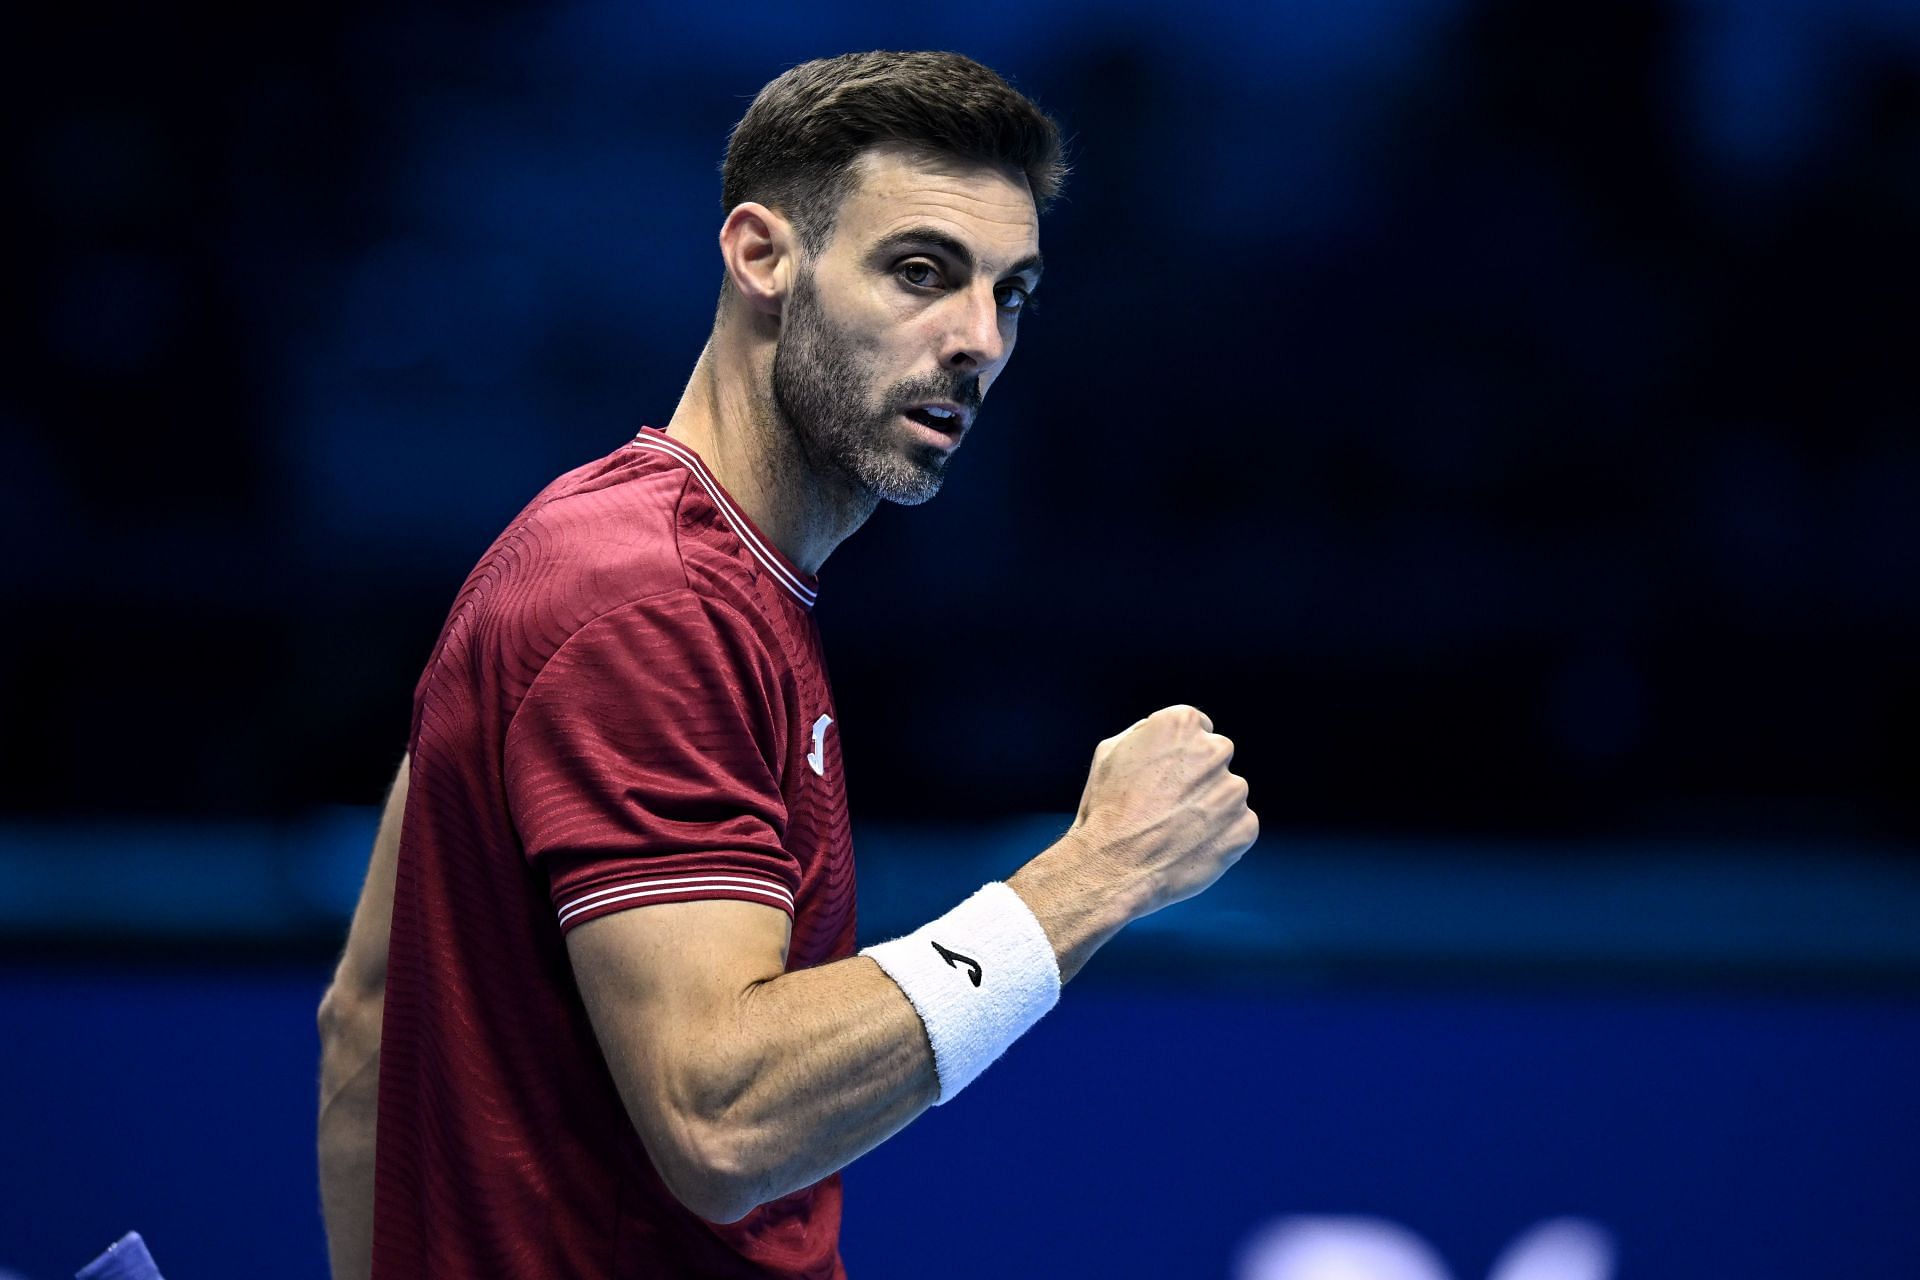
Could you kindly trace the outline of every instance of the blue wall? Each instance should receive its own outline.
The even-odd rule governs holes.
[[[1920,1248],[1920,1108],[1912,1078],[1920,1053],[1920,1001],[1890,998],[1340,986],[1313,989],[1176,991],[1100,977],[1099,958],[1050,1016],[954,1104],[934,1110],[849,1169],[844,1252],[854,1276],[1235,1276],[1236,1253],[1266,1224],[1285,1215],[1374,1215],[1401,1223],[1431,1243],[1461,1280],[1480,1280],[1498,1250],[1533,1223],[1567,1214],[1595,1222],[1614,1240],[1620,1276],[1737,1276],[1747,1280],[1910,1274]],[[0,1068],[0,1266],[33,1280],[63,1277],[128,1228],[141,1229],[170,1280],[268,1275],[294,1280],[325,1275],[311,1147],[316,1045],[311,1017],[326,975],[321,968],[63,972],[15,967],[0,973],[0,1024],[10,1029]]]
[[[1898,1259],[1920,1256],[1920,996],[1920,869],[1896,850],[1662,843],[1515,846],[1340,840],[1273,830],[1209,892],[1134,924],[1100,952],[1054,1013],[975,1086],[851,1167],[844,1251],[857,1277],[938,1274],[1218,1276],[1241,1280],[1322,1280],[1325,1274],[1237,1270],[1237,1254],[1275,1221],[1364,1216],[1400,1224],[1440,1253],[1453,1277],[1484,1277],[1493,1254],[1534,1223],[1571,1216],[1611,1239],[1621,1276],[1893,1274]],[[172,1278],[324,1273],[314,1165],[315,1007],[329,971],[321,956],[342,938],[375,823],[371,810],[333,810],[302,823],[0,825],[0,1011],[0,1268],[37,1280],[63,1276],[129,1227],[143,1231]],[[1052,841],[1066,816],[964,826],[862,825],[858,838],[863,943],[905,932]]]

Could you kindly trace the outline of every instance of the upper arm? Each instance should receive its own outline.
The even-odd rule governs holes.
[[[514,713],[504,743],[503,772],[508,808],[527,860],[543,870],[560,930],[568,933],[599,917],[667,903],[730,899],[793,911],[802,873],[786,842],[787,811],[782,779],[794,744],[778,671],[761,638],[736,616],[689,591],[679,591],[614,610],[582,626],[547,660]]]
[[[791,925],[788,916],[778,907],[743,901],[711,900],[642,906],[589,920],[568,932],[567,943],[575,977],[603,1053],[636,1130],[664,1181],[694,1211],[723,1216],[729,1181],[739,1176],[717,1120],[750,1081],[749,1059],[735,1034],[740,1004],[752,987],[783,973]]]
[[[751,1045],[740,1030],[747,994],[783,971],[802,868],[785,841],[787,811],[782,779],[793,758],[795,724],[781,693],[781,672],[765,641],[747,620],[701,595],[684,589],[635,602],[583,624],[545,663],[517,708],[505,737],[503,771],[508,807],[527,859],[542,871],[594,1031],[636,1130],[666,1183],[693,1211],[713,1217],[737,1204],[748,1181],[725,1119],[755,1074]]]

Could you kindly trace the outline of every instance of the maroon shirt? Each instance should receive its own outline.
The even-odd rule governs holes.
[[[727,898],[772,905],[792,915],[789,971],[853,954],[855,881],[834,706],[811,608],[817,589],[746,518],[689,448],[650,428],[625,448],[555,480],[502,533],[462,588],[415,693],[410,790],[402,833],[389,953],[376,1146],[375,1277],[841,1277],[839,1174],[724,1224],[709,1224],[681,1205],[659,1179],[617,1094],[574,982],[563,935],[588,919],[649,904]]]

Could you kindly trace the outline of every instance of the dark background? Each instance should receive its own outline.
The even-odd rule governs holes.
[[[498,530],[546,481],[668,418],[711,321],[724,135],[765,81],[802,59],[866,47],[955,47],[1000,69],[1063,121],[1077,172],[1041,231],[1050,273],[1013,364],[931,506],[883,510],[825,566],[821,602],[858,828],[863,944],[909,929],[1041,847],[1076,802],[1094,743],[1163,703],[1197,702],[1236,740],[1265,836],[1207,895],[1132,926],[976,1089],[849,1168],[845,1252],[857,1275],[1233,1275],[1234,1279],[1897,1275],[1920,1256],[1920,787],[1920,358],[1920,8],[1896,0],[987,4],[959,7],[401,3],[239,11],[40,5],[0,45],[9,231],[0,244],[0,1046],[0,1280],[68,1274],[129,1225],[146,1231],[169,1277],[322,1274],[312,1163],[313,1011],[346,925],[381,792],[404,746],[411,690],[457,587]],[[1279,1246],[1336,1223],[1356,1250],[1409,1231],[1436,1252],[1427,1271],[1281,1269]],[[1532,1224],[1563,1222],[1608,1244],[1608,1270],[1496,1261]],[[929,1177],[974,1189],[965,1225],[929,1206]]]
[[[404,741],[409,693],[456,587],[500,526],[549,478],[669,416],[711,319],[723,136],[758,85],[800,57],[890,38],[961,44],[1010,74],[1066,124],[1078,171],[1042,235],[1052,269],[1015,361],[935,504],[881,514],[827,565],[819,617],[834,661],[857,805],[867,815],[935,818],[1071,808],[1093,743],[1163,702],[1195,701],[1237,739],[1264,813],[1285,826],[1426,833],[1755,833],[1914,839],[1920,526],[1914,299],[1920,288],[1920,19],[1899,5],[1431,4],[974,14],[974,25],[811,8],[741,24],[637,6],[335,6],[196,21],[166,10],[42,10],[7,79],[12,202],[3,509],[7,749],[0,804],[27,813],[282,814],[376,798]]]

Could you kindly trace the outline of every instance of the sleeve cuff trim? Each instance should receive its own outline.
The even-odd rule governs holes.
[[[704,892],[716,896],[740,893],[757,895],[778,903],[791,915],[795,909],[792,893],[777,881],[751,876],[711,874],[669,878],[655,878],[618,884],[573,898],[559,908],[559,925],[564,929],[576,916],[618,903],[671,895],[697,895]]]

